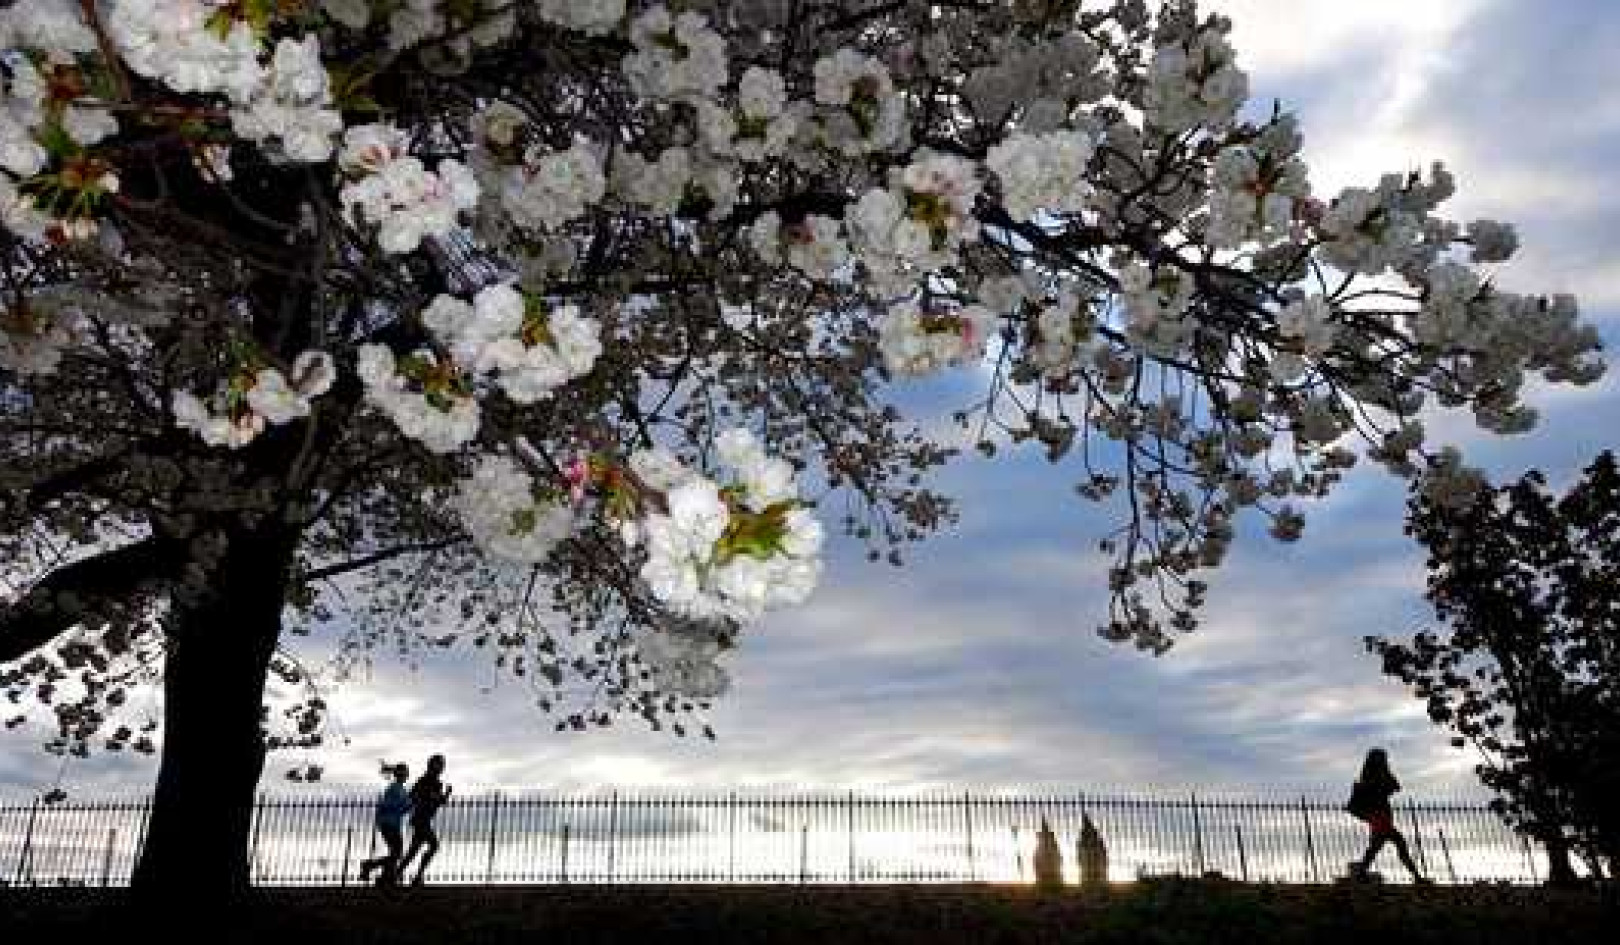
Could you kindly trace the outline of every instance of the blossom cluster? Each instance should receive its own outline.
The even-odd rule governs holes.
[[[1323,356],[1334,344],[1336,337],[1333,308],[1324,296],[1316,294],[1289,302],[1277,316],[1278,331],[1288,345],[1274,353],[1270,366],[1271,378],[1280,383],[1288,383],[1296,380],[1307,371],[1308,365]]]
[[[751,248],[764,261],[773,265],[787,264],[812,278],[827,279],[844,270],[851,259],[851,249],[843,237],[839,220],[817,214],[809,214],[796,224],[784,225],[777,211],[768,211],[760,216],[750,228],[748,234]]]
[[[309,34],[300,41],[285,38],[278,43],[265,75],[243,107],[232,112],[234,130],[245,139],[262,143],[277,142],[280,154],[290,161],[309,163],[325,161],[331,157],[334,142],[345,130],[341,117],[333,108],[329,76],[320,59],[320,47],[317,35]]]
[[[476,206],[480,187],[468,167],[452,159],[441,159],[433,171],[428,170],[420,159],[409,154],[409,137],[401,130],[381,123],[349,127],[338,162],[349,179],[338,196],[350,223],[375,227],[378,247],[393,254],[415,252],[424,238],[445,236],[455,228],[459,214]]]
[[[311,401],[329,391],[336,379],[335,363],[329,353],[317,350],[301,352],[293,364],[291,380],[278,369],[271,367],[249,368],[237,372],[206,401],[187,390],[177,390],[171,397],[171,408],[178,428],[197,434],[208,446],[223,446],[235,449],[248,445],[269,425],[282,425],[310,415]]]
[[[550,395],[558,387],[589,372],[601,353],[600,326],[572,305],[549,307],[539,297],[527,296],[509,283],[500,283],[480,289],[470,302],[441,294],[422,312],[422,323],[450,352],[453,360],[476,377],[491,376],[506,395],[515,402],[526,404]]]
[[[897,92],[888,70],[877,60],[846,47],[814,63],[815,101],[824,108],[816,115],[820,132],[829,143],[843,153],[856,156],[891,149],[902,145],[906,135],[904,102]]]
[[[464,370],[453,361],[423,349],[398,360],[388,345],[368,344],[358,348],[357,371],[364,386],[367,401],[390,419],[402,435],[420,442],[434,453],[450,453],[462,447],[477,435],[480,421],[480,410],[469,379]]]
[[[1122,268],[1119,277],[1128,338],[1143,350],[1153,354],[1172,356],[1181,351],[1191,338],[1196,326],[1190,311],[1197,290],[1192,275],[1174,266],[1151,266],[1133,261]]]
[[[576,144],[565,150],[548,153],[531,148],[520,164],[501,168],[497,188],[502,206],[518,226],[535,231],[553,231],[583,216],[602,199],[606,190],[606,180],[599,160],[592,150],[583,144]]]
[[[996,330],[998,315],[984,306],[976,304],[958,307],[928,306],[907,299],[890,306],[882,323],[879,338],[879,346],[888,370],[897,376],[921,376],[949,367],[975,362],[983,356],[987,341]]]
[[[1199,126],[1219,129],[1229,125],[1248,96],[1249,85],[1247,75],[1235,65],[1235,53],[1220,23],[1197,29],[1179,41],[1173,40],[1156,48],[1149,70],[1145,102],[1148,116],[1153,125],[1171,134],[1178,134]]]
[[[1002,204],[1013,219],[1021,221],[1030,219],[1037,211],[1058,212],[1076,212],[1083,209],[1090,189],[1085,180],[1087,165],[1094,150],[1094,141],[1082,132],[1060,130],[1038,135],[1016,134],[990,149],[986,161],[986,167],[998,177],[1002,187]]]
[[[1423,273],[1454,240],[1458,233],[1454,223],[1428,215],[1455,192],[1455,180],[1442,164],[1436,163],[1427,182],[1415,175],[1385,174],[1376,188],[1349,187],[1340,193],[1321,215],[1318,229],[1325,241],[1320,251],[1322,261],[1344,272],[1377,276],[1393,269],[1412,281],[1421,281]]]
[[[630,151],[618,154],[612,170],[612,184],[614,191],[629,203],[642,206],[664,215],[674,215],[698,198],[707,203],[707,216],[712,219],[722,219],[734,209],[738,196],[738,181],[734,165],[681,146],[664,149],[651,162]]]
[[[64,354],[84,332],[79,319],[70,313],[44,310],[36,305],[24,303],[0,308],[0,368],[22,375],[47,375],[56,371]]]
[[[785,154],[798,132],[805,110],[797,104],[789,106],[785,83],[779,73],[752,65],[739,79],[736,108],[727,108],[706,100],[698,103],[698,126],[704,146],[711,154],[723,157],[731,156],[743,161],[754,162]]]
[[[1097,315],[1092,301],[1076,287],[1067,285],[1061,287],[1054,293],[1030,289],[1022,278],[1008,277],[1003,284],[982,295],[987,299],[1012,297],[1017,300],[1011,305],[997,306],[1021,311],[1026,319],[1025,360],[1044,378],[1051,381],[1062,381],[1084,367],[1089,359],[1103,344],[1096,331]]]
[[[391,7],[388,23],[388,44],[395,52],[402,51],[433,41],[436,51],[449,57],[450,61],[465,61],[476,48],[494,45],[511,36],[516,24],[516,13],[511,3],[500,0],[402,0]],[[363,19],[359,9],[345,11],[351,28],[361,28],[369,14]]]
[[[451,504],[468,533],[483,552],[500,560],[521,564],[537,564],[543,562],[560,542],[573,533],[575,512],[564,496],[547,493],[511,456],[488,454],[480,457],[471,474],[459,480]]]
[[[278,146],[277,157],[299,162],[322,162],[332,157],[333,143],[344,127],[333,105],[328,73],[321,60],[321,45],[315,32],[299,38],[283,37],[266,56],[265,34],[249,17],[238,16],[239,6],[217,0],[115,0],[105,24],[129,69],[162,82],[176,92],[224,96],[230,101],[233,128],[245,140]]]
[[[1213,248],[1234,249],[1250,241],[1269,245],[1286,238],[1296,215],[1296,206],[1311,195],[1305,163],[1298,157],[1303,141],[1293,116],[1279,116],[1251,141],[1225,148],[1216,156],[1211,169],[1211,190],[1207,240]]]
[[[710,100],[728,77],[728,60],[725,40],[710,27],[706,17],[694,12],[671,13],[663,4],[648,9],[630,23],[629,36],[635,50],[624,59],[622,68],[632,90],[644,98],[700,101]]]
[[[852,206],[848,222],[853,240],[874,280],[891,284],[905,272],[924,273],[953,264],[961,244],[978,236],[979,224],[972,212],[982,183],[972,162],[954,155],[924,153],[904,168],[894,172],[889,188],[871,188]]]
[[[633,454],[630,465],[646,487],[663,494],[663,510],[649,513],[641,524],[646,559],[639,573],[653,593],[671,612],[690,619],[744,622],[759,618],[767,609],[803,602],[814,588],[821,569],[819,554],[823,538],[820,524],[798,498],[793,468],[784,459],[768,456],[756,438],[743,428],[723,431],[715,440],[716,454],[728,474],[723,484],[687,468],[661,449]]]

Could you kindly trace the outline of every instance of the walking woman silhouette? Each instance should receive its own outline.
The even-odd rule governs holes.
[[[1410,855],[1406,839],[1395,825],[1390,798],[1402,788],[1389,767],[1387,754],[1383,748],[1374,748],[1367,753],[1359,778],[1355,783],[1346,810],[1367,824],[1369,831],[1369,844],[1360,861],[1351,864],[1352,877],[1364,880],[1368,878],[1370,867],[1386,842],[1392,842],[1401,861],[1416,883],[1427,883]]]

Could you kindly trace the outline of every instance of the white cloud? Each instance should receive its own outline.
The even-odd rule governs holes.
[[[1409,67],[1420,66],[1439,58],[1449,35],[1487,3],[1483,0],[1359,0],[1349,3],[1336,0],[1206,0],[1205,7],[1232,17],[1234,41],[1241,54],[1240,62],[1251,72],[1285,79],[1329,67],[1349,50],[1378,43],[1393,62]]]

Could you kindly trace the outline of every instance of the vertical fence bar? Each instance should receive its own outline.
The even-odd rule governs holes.
[[[846,796],[847,847],[848,857],[848,869],[847,878],[849,882],[854,883],[856,875],[855,829],[855,799],[853,791],[849,791]]]
[[[340,887],[346,888],[348,884],[349,869],[351,862],[354,826],[351,822],[346,824],[346,834],[339,883]]]
[[[94,865],[99,844],[98,825],[102,806],[92,803],[78,805],[72,829],[66,838],[72,852],[71,857],[58,868],[58,880],[88,887],[95,873]]]
[[[32,867],[33,841],[38,814],[41,804],[41,799],[36,796],[30,808],[26,823],[22,848],[18,862],[15,885],[21,885],[26,874],[30,886],[34,885]]]
[[[1417,805],[1410,801],[1406,804],[1409,822],[1412,828],[1414,844],[1416,848],[1417,860],[1422,874],[1426,876],[1429,872],[1422,837],[1422,833],[1417,814]]]
[[[1539,877],[1535,862],[1533,851],[1528,837],[1521,833],[1519,836],[1530,878],[1532,884],[1539,883]]]
[[[809,828],[807,823],[802,823],[799,854],[799,885],[805,885],[808,880],[808,844]]]
[[[151,803],[152,799],[150,793],[142,798],[139,830],[132,863],[130,880],[133,881],[133,872],[139,865],[144,856],[144,849],[148,831]]]
[[[609,838],[607,872],[607,882],[612,883],[615,879],[617,863],[618,829],[618,792],[614,791],[610,797],[609,806]]]
[[[497,790],[487,802],[489,806],[489,820],[487,840],[485,877],[484,881],[487,885],[493,881],[497,844],[501,794]]]
[[[255,798],[249,845],[249,874],[250,886],[257,883],[259,870],[258,847],[261,822],[263,818],[265,797],[261,791]]]
[[[1454,864],[1445,832],[1443,828],[1438,828],[1437,833],[1438,839],[1451,881],[1454,886],[1458,883],[1458,879]]]
[[[1312,828],[1307,799],[1303,794],[1300,798],[1300,809],[1302,814],[1307,857],[1310,877],[1313,883],[1319,882],[1319,875]]]
[[[560,883],[569,884],[569,860],[571,824],[565,823],[561,826],[560,849]]]
[[[969,879],[977,883],[979,877],[975,853],[972,812],[972,799],[971,792],[963,792],[963,816],[966,846],[966,855]]]
[[[1190,800],[1194,832],[1196,872],[1201,877],[1207,872],[1199,800],[1196,792],[1190,792]]]
[[[1240,874],[1243,882],[1249,882],[1248,863],[1241,824],[1233,824],[1240,867]]]
[[[109,828],[108,837],[103,859],[100,884],[104,888],[110,886],[110,882],[112,862],[117,835],[117,828]]]
[[[737,792],[733,791],[729,793],[725,807],[727,818],[727,882],[735,882],[736,848],[736,834],[738,806]]]

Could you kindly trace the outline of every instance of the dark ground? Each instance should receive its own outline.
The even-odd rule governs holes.
[[[165,939],[205,942],[358,943],[535,943],[539,945],[632,942],[660,945],[673,942],[928,945],[1021,945],[1025,943],[1227,943],[1293,945],[1428,943],[1450,945],[1620,942],[1620,901],[1613,893],[1494,887],[1258,886],[1219,882],[1159,880],[1121,886],[1104,893],[1039,894],[1027,887],[961,886],[815,887],[432,887],[414,890],[342,889],[261,889],[249,902],[229,907],[214,902],[182,900],[166,905],[143,924],[132,910],[125,891],[86,889],[0,890],[0,943],[142,942],[156,931]]]

